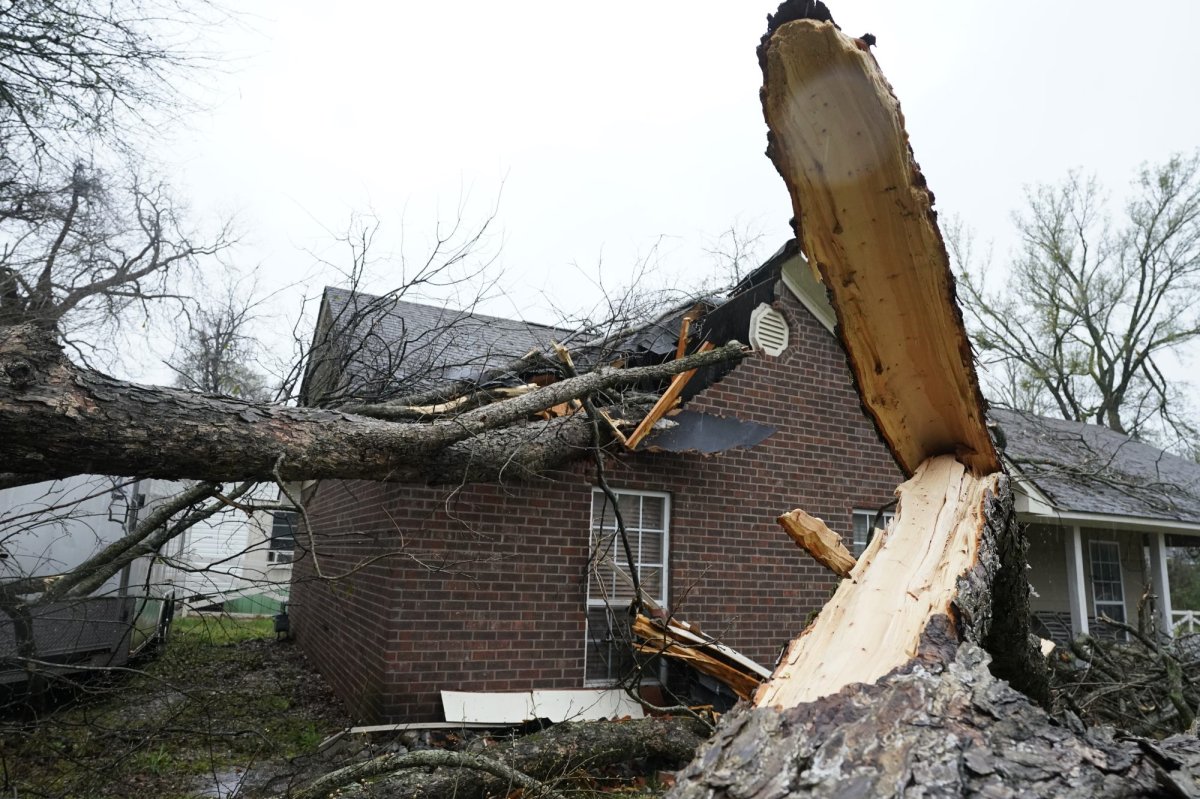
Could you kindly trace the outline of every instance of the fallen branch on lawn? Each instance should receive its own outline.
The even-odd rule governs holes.
[[[533,796],[549,799],[563,799],[561,795],[545,784],[499,762],[482,756],[451,751],[428,750],[404,753],[389,753],[371,760],[345,767],[324,775],[306,787],[290,793],[290,799],[324,799],[333,791],[355,782],[369,779],[411,768],[463,768],[481,771],[506,782],[509,786],[523,788]]]
[[[509,740],[487,748],[485,757],[543,783],[572,776],[585,769],[596,769],[643,758],[662,762],[667,768],[675,768],[689,760],[710,731],[697,719],[653,717],[628,721],[567,723],[556,725],[542,732]],[[475,769],[441,768],[430,774],[408,769],[400,773],[381,776],[369,783],[345,786],[339,791],[338,798],[367,797],[374,799],[482,799],[486,796],[506,796],[514,785],[509,781]]]

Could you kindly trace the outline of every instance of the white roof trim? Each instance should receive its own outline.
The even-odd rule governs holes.
[[[836,324],[836,315],[828,300],[825,288],[819,281],[803,255],[798,253],[785,261],[781,268],[781,277],[784,284],[801,303],[830,333],[834,333]]]
[[[1050,498],[1041,491],[1031,479],[1024,475],[1018,466],[1005,455],[1003,459],[1012,478],[1016,511],[1020,514],[1029,514],[1043,516],[1056,515],[1060,513]]]
[[[1200,536],[1200,523],[1157,519],[1141,517],[1067,512],[1056,512],[1047,515],[1017,513],[1023,522],[1039,522],[1050,523],[1062,526],[1074,526],[1126,530],[1134,530],[1142,532],[1158,532]]]

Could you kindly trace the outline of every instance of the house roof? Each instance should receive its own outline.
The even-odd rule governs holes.
[[[1067,513],[1094,514],[1195,523],[1200,522],[1200,464],[1104,427],[994,408],[988,414],[999,426],[1005,438],[1005,455],[1031,483],[1051,500],[1057,510]]]
[[[351,399],[382,400],[417,393],[451,396],[466,390],[462,384],[490,387],[522,383],[553,367],[526,359],[518,372],[505,369],[534,350],[549,354],[552,339],[567,346],[579,371],[586,371],[599,364],[621,362],[628,366],[658,363],[675,358],[685,315],[696,309],[701,313],[687,330],[692,352],[705,340],[718,344],[747,337],[751,312],[759,303],[772,302],[782,260],[777,256],[752,273],[729,294],[693,297],[666,306],[652,319],[597,338],[595,328],[578,331],[332,288],[325,289],[321,318],[301,396],[322,402],[336,384],[339,401]],[[686,412],[660,421],[644,441],[643,449],[711,453],[735,447],[751,448],[775,431],[773,427],[709,414]],[[720,363],[696,369],[679,394],[683,402],[722,379],[737,364]],[[649,402],[665,388],[669,380],[657,379],[630,388],[641,403]]]
[[[479,379],[485,372],[501,368],[536,348],[547,349],[552,341],[570,335],[570,331],[553,326],[486,315],[469,310],[458,310],[328,287],[324,294],[334,337],[342,353],[342,368],[346,377],[366,393],[387,395],[389,385],[409,391],[444,382]]]

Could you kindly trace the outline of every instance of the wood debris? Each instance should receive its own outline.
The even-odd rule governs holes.
[[[631,435],[626,438],[625,446],[632,451],[676,403],[686,385],[698,370],[692,369],[675,376],[668,387]],[[700,353],[713,349],[713,343],[705,342],[695,352]]]
[[[831,530],[822,519],[815,517],[799,508],[778,517],[777,521],[795,542],[821,564],[837,575],[844,578],[849,577],[856,563],[855,559],[845,547],[839,534]]]
[[[697,627],[675,619],[656,619],[639,613],[634,616],[631,627],[634,634],[644,641],[633,644],[635,649],[644,654],[666,656],[684,663],[722,682],[743,699],[750,699],[755,691],[770,675],[770,671],[736,651],[701,633]]]

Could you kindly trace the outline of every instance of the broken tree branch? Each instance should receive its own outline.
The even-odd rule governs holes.
[[[777,521],[798,546],[804,549],[818,562],[840,577],[844,578],[849,577],[856,563],[855,559],[845,547],[839,534],[831,530],[821,519],[812,516],[801,509],[797,509],[778,517]]]

